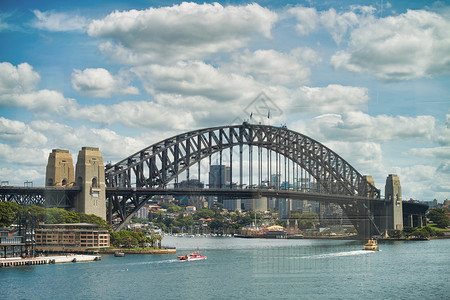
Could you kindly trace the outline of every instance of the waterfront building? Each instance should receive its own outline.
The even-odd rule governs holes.
[[[3,258],[17,257],[21,257],[23,253],[25,245],[24,236],[19,236],[16,230],[13,231],[7,228],[0,228],[0,257]]]
[[[93,248],[106,248],[110,246],[110,235],[108,230],[99,229],[99,225],[86,223],[70,223],[66,224],[40,224],[40,228],[35,231],[36,249],[38,251],[61,252],[81,252]]]

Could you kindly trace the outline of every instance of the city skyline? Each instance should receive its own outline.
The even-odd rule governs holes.
[[[98,2],[8,1],[0,3],[0,35],[2,40],[0,67],[0,180],[21,186],[24,181],[32,181],[37,185],[44,185],[47,160],[52,149],[68,149],[74,158],[82,146],[100,147],[105,163],[114,163],[152,144],[185,131],[246,121],[287,127],[323,143],[341,156],[361,173],[373,176],[377,187],[383,191],[387,174],[397,174],[400,178],[404,200],[411,198],[427,201],[437,199],[441,202],[450,197],[450,40],[450,6],[438,1],[336,1],[331,3],[319,1],[221,1],[215,2],[109,1]]]

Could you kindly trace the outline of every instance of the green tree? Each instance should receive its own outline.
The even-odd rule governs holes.
[[[4,201],[5,202],[0,202],[0,227],[9,227],[15,221],[17,213],[21,210],[18,204],[14,202]]]
[[[414,230],[411,234],[411,236],[413,236],[417,238],[427,238],[431,235],[430,234],[425,228],[422,228]]]
[[[312,213],[292,213],[290,217],[298,220],[298,227],[301,229],[314,229],[319,222],[318,214],[310,212]]]
[[[214,217],[214,211],[210,209],[202,209],[198,211],[194,214],[194,218],[195,220],[202,219],[200,218],[206,219]]]
[[[44,223],[46,218],[46,210],[44,207],[35,205],[33,205],[27,208],[28,212],[35,216],[37,224],[38,223]]]
[[[445,213],[449,213],[447,209],[439,208],[438,209],[434,209],[430,211],[427,215],[427,216],[432,222],[436,224],[437,227],[441,228],[445,228],[449,226],[450,224],[449,216]]]
[[[48,224],[60,224],[65,223],[67,215],[68,215],[66,210],[54,207],[52,208],[47,208],[46,210],[45,223]]]
[[[139,247],[137,246],[142,245],[147,241],[144,234],[140,233],[133,232],[131,231],[122,230],[118,232],[112,232],[110,236],[110,242],[114,247],[123,248],[129,248],[127,249]]]

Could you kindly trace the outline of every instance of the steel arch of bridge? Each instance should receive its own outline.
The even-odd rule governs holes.
[[[265,148],[289,159],[309,173],[321,186],[327,193],[334,196],[340,195],[347,197],[355,197],[355,202],[347,201],[339,203],[348,216],[365,216],[365,222],[357,221],[353,222],[359,232],[368,231],[380,233],[370,210],[371,206],[370,199],[380,199],[380,191],[339,155],[327,147],[311,138],[300,133],[281,127],[244,123],[242,124],[202,129],[180,134],[164,140],[145,148],[123,160],[113,165],[109,164],[105,168],[105,175],[109,204],[109,219],[114,211],[122,221],[117,230],[153,195],[160,191],[169,194],[167,185],[185,171],[189,179],[189,168],[216,153],[220,153],[220,165],[222,165],[222,151],[230,148],[230,161],[232,161],[233,147],[239,147],[239,183],[238,188],[243,188],[243,145],[249,145],[249,160],[252,160],[251,147]],[[132,208],[126,203],[132,201]],[[222,187],[232,189],[231,185]]]
[[[105,169],[106,175],[106,185],[110,188],[132,188],[145,189],[164,188],[180,174],[202,160],[226,149],[238,146],[240,147],[240,185],[242,188],[242,146],[246,145],[259,147],[268,149],[282,155],[297,164],[315,178],[328,193],[373,198],[380,198],[380,191],[370,183],[354,168],[340,156],[329,148],[309,137],[283,127],[242,123],[244,124],[202,129],[180,134],[152,145],[113,165],[107,165]]]

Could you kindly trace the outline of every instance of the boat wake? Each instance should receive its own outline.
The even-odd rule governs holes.
[[[178,260],[176,259],[171,259],[169,260],[153,261],[138,262],[134,263],[129,263],[126,265],[139,265],[156,264],[160,264],[171,263],[178,262]]]
[[[333,253],[321,254],[308,256],[300,257],[302,259],[320,259],[324,258],[343,257],[350,256],[363,255],[367,255],[376,252],[371,251],[361,250],[357,250],[353,251],[350,251]]]

